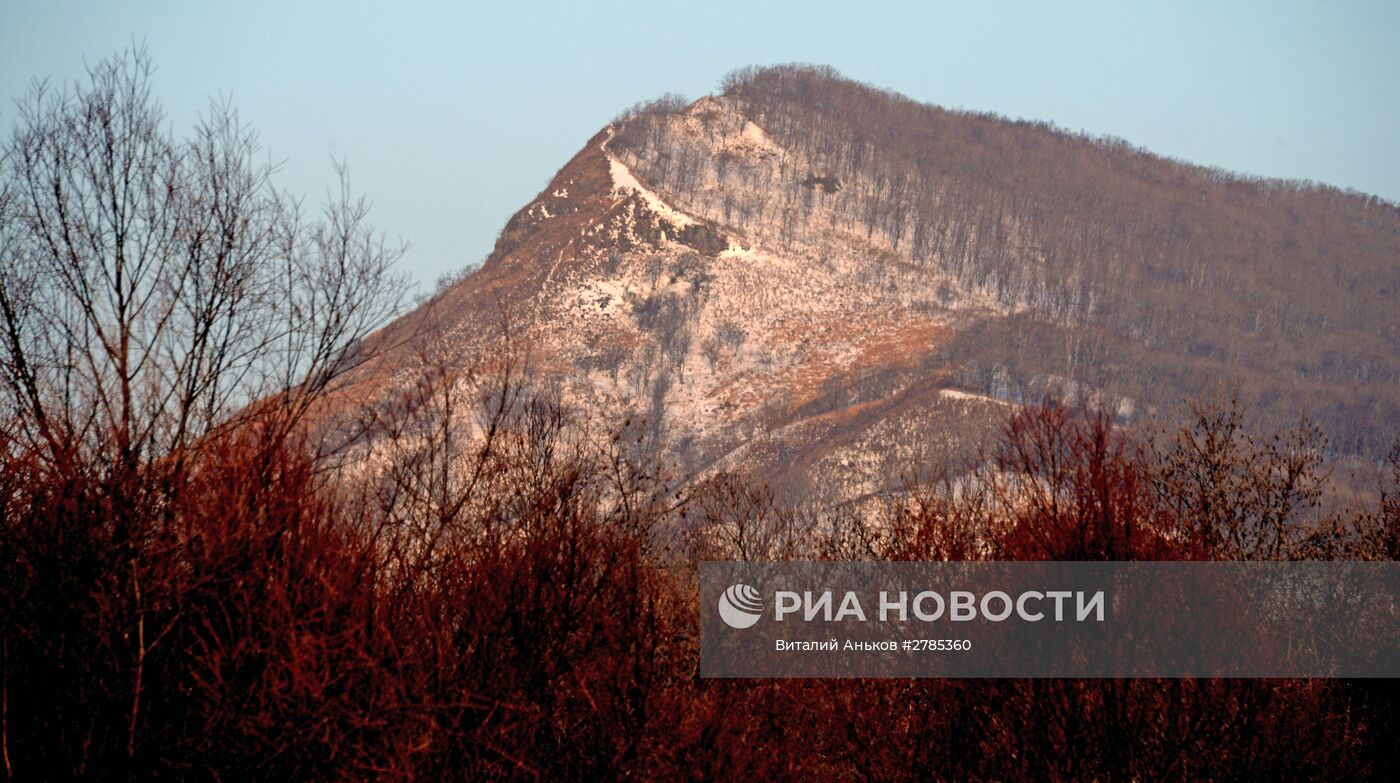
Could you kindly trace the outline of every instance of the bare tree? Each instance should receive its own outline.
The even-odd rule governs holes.
[[[279,455],[299,422],[333,381],[361,358],[360,341],[398,307],[390,267],[402,251],[388,246],[367,224],[367,202],[351,197],[342,168],[340,188],[315,220],[302,215],[300,204],[271,185],[272,163],[258,161],[258,140],[226,103],[214,103],[187,138],[173,137],[150,90],[151,62],[139,48],[91,66],[85,82],[57,90],[37,82],[21,106],[15,133],[0,152],[0,456],[16,464],[43,465],[54,481],[97,481],[99,502],[80,515],[80,533],[105,551],[107,583],[89,592],[118,634],[113,656],[124,683],[106,683],[121,700],[121,742],[128,763],[138,757],[152,688],[147,666],[157,645],[179,626],[181,612],[160,596],[180,542],[200,540],[179,528],[182,489],[198,473],[195,443],[214,452],[229,445],[210,435],[254,422],[260,449],[244,468],[260,478],[278,474],[286,465]],[[46,514],[55,529],[63,529],[57,514]]]
[[[340,187],[315,220],[303,215],[300,204],[271,185],[272,163],[259,161],[258,138],[226,103],[213,103],[188,138],[174,138],[150,89],[151,61],[139,48],[91,66],[86,82],[57,89],[39,81],[21,104],[17,127],[0,158],[0,400],[13,442],[57,460],[75,456],[126,469],[191,443],[243,410],[283,415],[282,425],[302,414],[331,381],[353,363],[360,340],[398,307],[389,267],[401,255],[366,224],[367,203],[350,195],[343,168]]]

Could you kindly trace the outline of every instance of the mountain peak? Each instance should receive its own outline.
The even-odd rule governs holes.
[[[1116,141],[1067,134],[1046,125],[948,111],[846,80],[825,67],[781,66],[735,72],[720,93],[689,103],[670,98],[631,111],[597,133],[505,227],[484,267],[432,302],[434,341],[467,364],[503,313],[568,398],[597,419],[646,421],[654,440],[698,478],[723,470],[756,471],[796,494],[856,498],[890,489],[909,465],[970,459],[974,434],[1000,420],[1004,404],[1048,394],[1077,397],[1131,419],[1232,380],[1273,424],[1309,406],[1346,454],[1374,453],[1372,425],[1400,413],[1400,329],[1392,303],[1400,284],[1400,211],[1383,202],[1310,185],[1242,178],[1153,156]],[[421,313],[402,322],[422,329]]]

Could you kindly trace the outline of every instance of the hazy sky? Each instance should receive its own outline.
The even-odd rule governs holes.
[[[318,199],[332,180],[332,155],[349,163],[354,187],[372,197],[376,225],[412,244],[406,268],[428,286],[440,273],[482,260],[508,216],[533,197],[581,144],[623,108],[667,91],[698,98],[735,66],[798,61],[831,64],[846,75],[934,103],[1056,122],[1059,126],[1118,136],[1162,154],[1255,174],[1312,179],[1400,199],[1400,1],[1136,2],[822,2],[507,2],[460,4],[313,2],[164,3],[3,0],[0,4],[0,125],[8,133],[17,99],[36,75],[62,81],[80,77],[84,64],[143,40],[156,63],[155,87],[176,128],[183,131],[212,96],[229,96],[283,168],[282,186]]]

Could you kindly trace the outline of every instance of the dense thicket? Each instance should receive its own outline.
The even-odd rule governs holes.
[[[724,476],[677,500],[627,456],[623,441],[589,446],[554,401],[505,378],[481,394],[447,382],[424,387],[380,457],[382,472],[347,489],[296,448],[249,434],[205,444],[176,485],[151,486],[146,471],[117,483],[84,472],[48,471],[22,453],[0,465],[2,648],[5,778],[352,779],[1087,779],[1353,778],[1389,776],[1396,704],[1391,687],[1323,681],[709,681],[697,679],[696,561],[716,558],[1055,559],[1385,557],[1400,553],[1400,520],[1393,501],[1360,518],[1317,518],[1309,512],[1318,466],[1304,434],[1281,445],[1248,434],[1230,409],[1202,409],[1197,421],[1152,443],[1134,439],[1103,416],[1048,403],[1014,415],[987,453],[995,469],[963,481],[914,485],[910,499],[864,517],[783,507],[761,486]],[[113,546],[121,517],[148,533],[134,548]],[[452,424],[453,406],[467,406],[484,429]],[[160,501],[114,511],[133,495]]]
[[[828,229],[856,234],[934,273],[951,275],[964,291],[984,293],[1027,314],[1001,341],[1038,342],[1036,360],[1010,364],[973,360],[976,372],[1070,379],[1164,408],[1208,378],[1242,378],[1263,414],[1286,418],[1305,407],[1326,424],[1336,449],[1378,458],[1388,445],[1373,434],[1400,411],[1400,207],[1378,198],[1309,183],[1253,178],[1160,158],[1117,140],[1069,133],[1048,124],[946,110],[841,78],[828,67],[783,66],[736,71],[721,83],[723,95],[778,143],[777,160],[747,160],[723,144],[698,145],[675,100],[646,106],[623,118],[612,147],[626,152],[638,173],[701,214],[711,215],[770,245],[819,244]],[[723,126],[701,110],[695,118]]]

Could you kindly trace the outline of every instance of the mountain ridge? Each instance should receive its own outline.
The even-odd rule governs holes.
[[[693,476],[731,470],[762,474],[799,496],[860,497],[888,490],[909,465],[970,460],[977,433],[995,424],[1005,403],[1051,394],[1084,398],[1131,421],[1223,384],[1235,383],[1268,424],[1314,410],[1334,437],[1338,454],[1373,455],[1399,413],[1400,327],[1392,307],[1400,279],[1400,210],[1385,201],[1302,184],[1237,177],[1164,159],[1117,142],[1061,134],[1048,126],[954,113],[851,82],[820,68],[781,67],[737,72],[716,96],[643,105],[598,132],[504,228],[484,265],[375,337],[372,346],[432,342],[451,365],[492,353],[487,338],[505,320],[562,393],[594,419],[646,420],[652,436]],[[371,400],[414,375],[401,351],[376,360],[379,389],[356,393]]]

